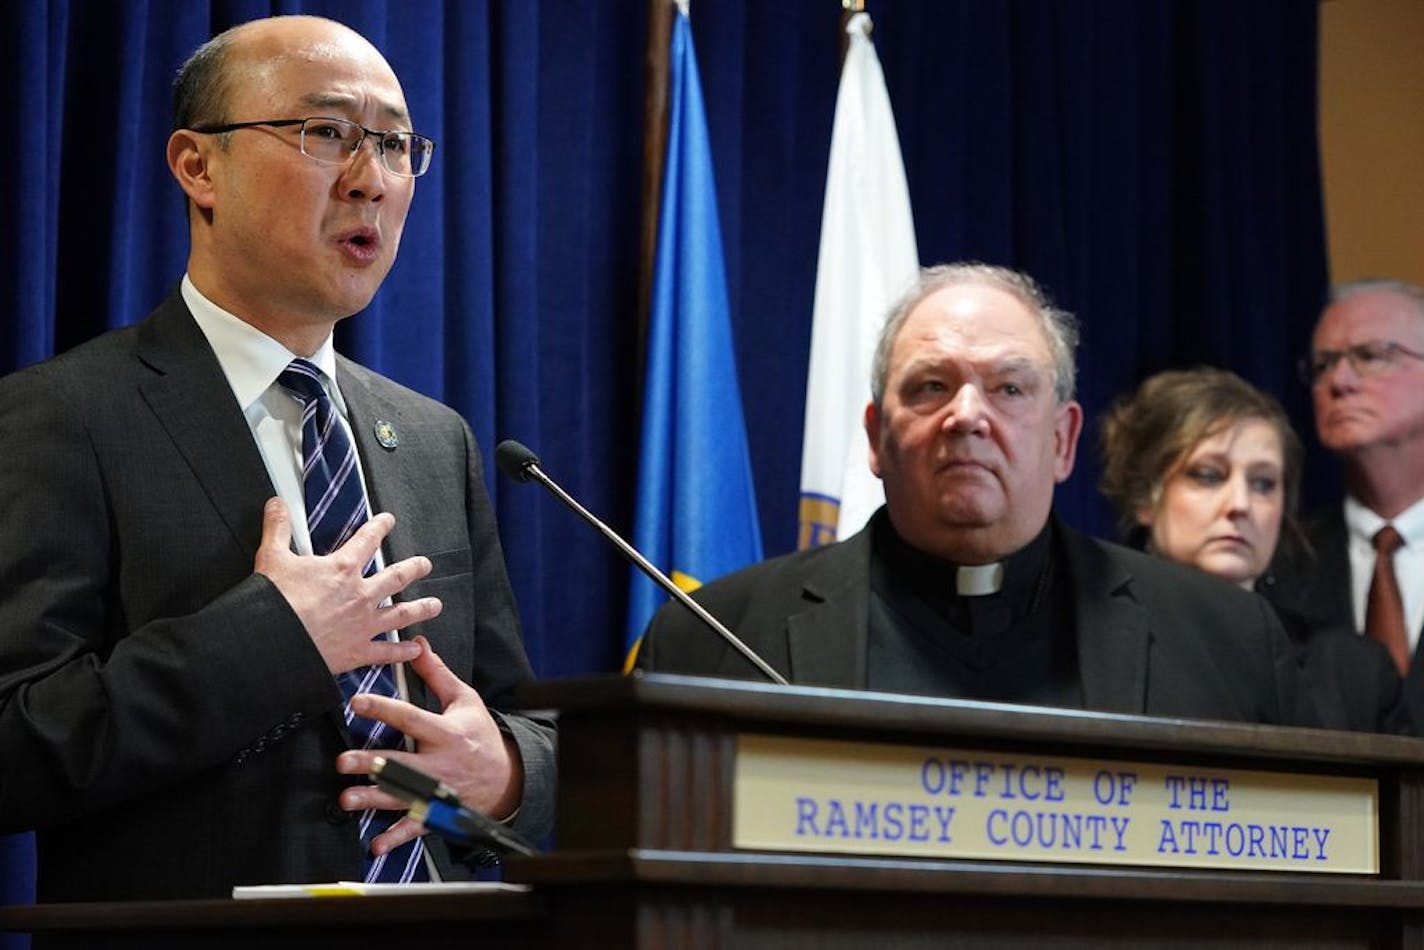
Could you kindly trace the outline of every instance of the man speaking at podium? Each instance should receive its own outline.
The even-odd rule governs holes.
[[[404,882],[468,876],[439,840],[429,840],[364,778],[376,752],[407,760],[446,781],[468,804],[537,837],[553,819],[552,724],[495,711],[530,674],[472,434],[457,414],[333,353],[333,325],[367,306],[393,264],[417,178],[427,170],[434,143],[413,131],[401,86],[380,52],[346,26],[314,17],[278,17],[237,26],[196,50],[177,77],[167,163],[186,196],[192,249],[182,286],[145,320],[0,381],[0,430],[10,434],[0,468],[0,832],[36,828],[40,901],[229,896],[233,885],[348,880]],[[420,642],[382,636],[401,629]]]
[[[787,678],[795,683],[1141,714],[1309,725],[1316,722],[1293,651],[1269,606],[1253,594],[1166,561],[1084,537],[1051,515],[1053,491],[1071,473],[1084,413],[1074,398],[1076,327],[1071,315],[1054,308],[1034,281],[1020,273],[979,263],[929,267],[887,318],[874,361],[871,402],[864,413],[873,471],[884,483],[886,504],[860,533],[839,543],[766,561],[703,587],[695,596],[705,607]],[[642,669],[746,678],[758,673],[677,603],[667,604],[651,621],[639,655]]]

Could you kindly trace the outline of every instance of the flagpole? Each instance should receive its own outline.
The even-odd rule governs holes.
[[[850,39],[847,30],[850,20],[857,13],[864,12],[865,0],[841,0],[842,11],[839,22],[839,43],[840,63],[843,68],[847,53],[849,49]]]
[[[643,128],[643,169],[641,190],[640,254],[639,258],[638,351],[636,365],[642,367],[645,361],[646,340],[657,239],[661,189],[667,141],[671,33],[677,6],[676,0],[649,0],[644,77],[645,90]]]

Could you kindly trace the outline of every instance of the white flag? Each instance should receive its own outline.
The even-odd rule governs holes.
[[[805,548],[848,537],[861,528],[883,500],[882,486],[869,470],[869,449],[862,417],[870,396],[870,373],[876,339],[889,308],[916,278],[919,264],[910,203],[894,119],[881,67],[869,37],[870,17],[860,12],[846,24],[850,39],[840,82],[833,127],[821,231],[808,378],[801,479],[799,547]]]

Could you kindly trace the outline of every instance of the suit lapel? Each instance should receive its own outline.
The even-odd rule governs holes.
[[[787,672],[788,679],[799,684],[863,689],[866,683],[866,660],[868,636],[868,620],[870,532],[868,527],[836,549],[825,554],[823,564],[803,582],[801,597],[808,607],[789,616],[787,623],[787,644],[790,668]]]
[[[140,386],[140,394],[165,429],[243,551],[254,553],[261,539],[261,514],[264,501],[275,493],[253,436],[212,349],[175,291],[139,331],[138,355],[155,374]]]
[[[347,407],[347,420],[355,441],[363,472],[372,511],[402,511],[406,507],[402,502],[414,488],[408,484],[409,473],[398,441],[394,449],[383,447],[376,437],[378,423],[387,423],[398,440],[403,427],[399,409],[372,389],[364,373],[355,364],[338,356],[337,383]],[[387,561],[404,559],[414,554],[408,526],[399,521],[384,545]]]
[[[1140,714],[1146,711],[1147,676],[1151,633],[1148,615],[1131,595],[1132,575],[1103,549],[1058,522],[1055,526],[1065,558],[1070,590],[1075,591],[1074,617],[1085,708],[1109,712]]]
[[[1312,616],[1324,618],[1351,628],[1355,626],[1352,590],[1352,572],[1348,549],[1348,533],[1345,523],[1343,505],[1335,505],[1321,521],[1315,539],[1318,564],[1314,574],[1314,582],[1308,591],[1307,612]]]

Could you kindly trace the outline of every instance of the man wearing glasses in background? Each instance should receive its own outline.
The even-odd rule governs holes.
[[[550,721],[498,711],[530,672],[472,433],[457,414],[333,353],[334,324],[366,307],[393,264],[417,178],[427,171],[435,143],[413,132],[401,86],[380,52],[346,26],[314,17],[280,17],[243,24],[202,46],[176,79],[168,165],[186,196],[192,249],[182,286],[145,320],[0,381],[0,430],[11,435],[0,466],[0,832],[36,829],[40,901],[229,896],[233,885],[331,880],[412,882],[469,874],[365,778],[375,754],[404,759],[450,784],[466,804],[538,837],[553,821],[553,730]]]
[[[1336,287],[1314,330],[1311,353],[1303,362],[1303,375],[1311,385],[1317,430],[1321,443],[1343,461],[1347,494],[1342,505],[1320,513],[1307,524],[1315,555],[1307,564],[1283,565],[1273,597],[1331,624],[1348,625],[1377,639],[1389,650],[1406,681],[1406,693],[1414,716],[1424,715],[1424,662],[1415,659],[1424,618],[1424,289],[1398,280],[1363,280]]]

